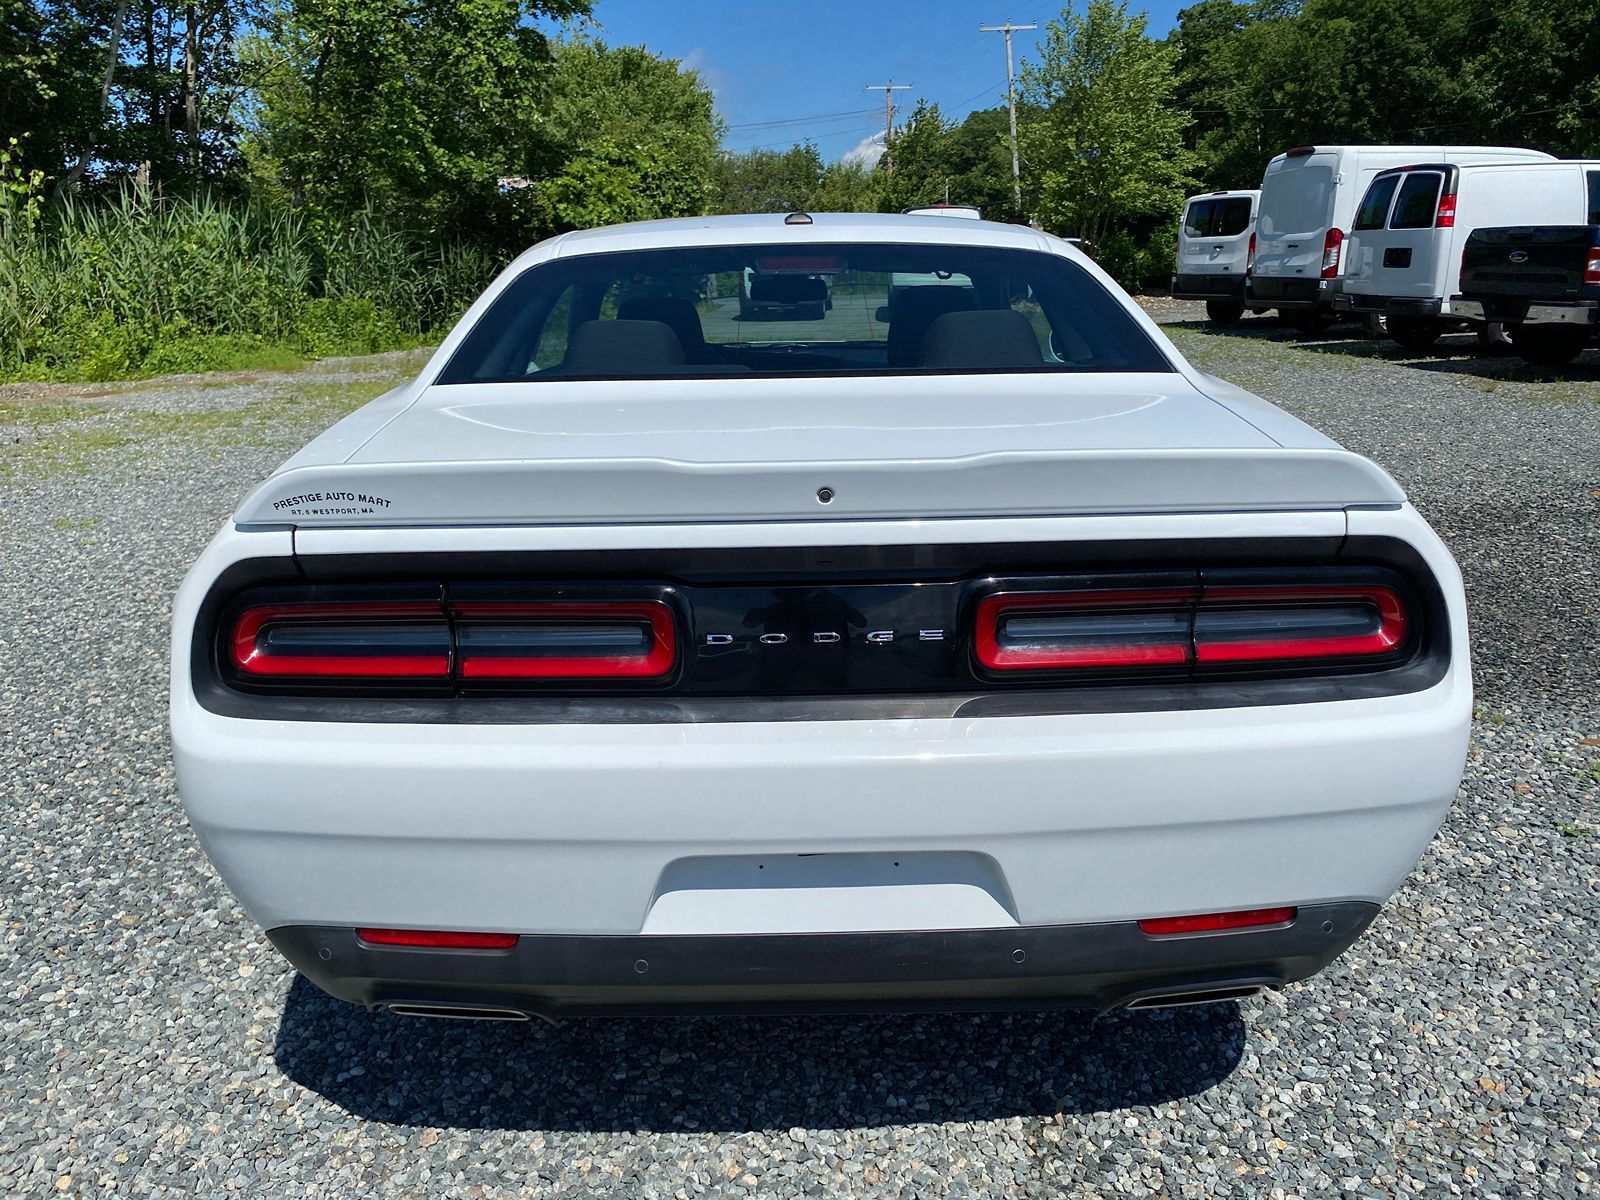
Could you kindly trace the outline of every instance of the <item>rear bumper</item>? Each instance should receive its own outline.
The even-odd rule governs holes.
[[[1247,284],[1246,295],[1247,302],[1265,307],[1289,310],[1332,307],[1333,281],[1316,278],[1278,278],[1269,276],[1253,275]]]
[[[1340,289],[1335,291],[1331,302],[1335,311],[1382,315],[1396,317],[1435,318],[1446,314],[1441,299],[1365,294]],[[1449,315],[1467,318],[1471,314],[1456,312],[1453,304]]]
[[[369,945],[350,928],[295,926],[270,931],[274,945],[310,980],[337,998],[373,1007],[442,1008],[544,1017],[689,1014],[712,1012],[803,1012],[1036,1007],[1111,1008],[1216,999],[1304,979],[1326,966],[1367,928],[1378,910],[1372,903],[1344,903],[1303,906],[1291,923],[1262,930],[1153,938],[1128,923],[908,932],[720,936],[533,936],[507,951],[445,951]]]
[[[1497,320],[1518,324],[1570,325],[1600,327],[1600,301],[1535,302],[1515,297],[1452,297],[1451,313],[1470,319]]]
[[[1227,274],[1180,274],[1172,275],[1171,292],[1173,299],[1190,300],[1209,300],[1230,299],[1242,302],[1245,297],[1245,279],[1243,275]]]

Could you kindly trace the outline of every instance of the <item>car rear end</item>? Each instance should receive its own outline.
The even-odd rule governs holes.
[[[1453,310],[1504,323],[1518,353],[1534,362],[1550,365],[1564,364],[1600,337],[1600,223],[1574,226],[1521,226],[1475,229],[1465,243],[1458,294],[1452,302]],[[1600,184],[1595,184],[1596,211],[1589,215],[1600,217]]]
[[[1082,256],[972,221],[971,247],[851,245],[879,228],[817,218],[850,289],[897,269],[962,274],[980,307],[934,317],[920,343],[924,363],[985,365],[897,367],[840,305],[828,318],[853,341],[740,347],[733,299],[705,327],[724,364],[575,371],[572,348],[598,344],[571,312],[589,302],[606,325],[610,280],[656,275],[683,292],[677,248],[578,257],[564,246],[478,304],[419,383],[346,419],[256,490],[195,566],[174,605],[172,733],[180,787],[194,828],[231,889],[293,964],[335,997],[404,1012],[481,1017],[1054,1005],[1102,1009],[1232,997],[1308,977],[1359,937],[1433,836],[1460,778],[1471,704],[1462,582],[1447,551],[1384,472],[1253,397],[1193,371]],[[649,321],[614,320],[611,350],[654,353]],[[698,275],[736,275],[737,247],[694,252]],[[558,316],[572,332],[567,359],[533,364]],[[875,370],[808,374],[830,354]]]
[[[231,532],[219,537],[178,602],[174,742],[190,817],[237,895],[293,963],[334,995],[368,1004],[542,1015],[733,1008],[1050,1002],[1102,1008],[1278,986],[1316,971],[1358,936],[1427,844],[1457,786],[1469,701],[1459,582],[1448,556],[1413,512],[1405,509],[1187,519],[1117,518],[819,527],[613,529],[584,538],[552,531]]]

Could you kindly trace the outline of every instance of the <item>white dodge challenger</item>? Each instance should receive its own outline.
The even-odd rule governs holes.
[[[627,1013],[1076,1006],[1100,1011],[1233,998],[1311,976],[1359,937],[1436,832],[1464,766],[1471,698],[1463,586],[1452,557],[1385,472],[1264,401],[1190,366],[1135,304],[1075,247],[1026,228],[944,217],[788,214],[657,222],[568,234],[534,247],[494,281],[416,378],[333,425],[248,496],[189,573],[175,604],[171,722],[179,784],[194,828],[225,881],[293,966],[334,996],[402,1014],[505,1019]],[[740,319],[745,273],[814,281],[827,312]],[[888,299],[890,279],[927,279]]]

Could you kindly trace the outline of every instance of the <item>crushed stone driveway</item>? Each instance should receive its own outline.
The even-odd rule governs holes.
[[[182,819],[164,727],[169,603],[184,570],[244,492],[314,431],[421,365],[416,354],[324,363],[295,374],[194,377],[98,388],[0,388],[0,589],[0,779],[0,1193],[6,1196],[673,1197],[699,1196],[1594,1196],[1600,1133],[1600,950],[1600,353],[1558,373],[1534,371],[1454,337],[1422,357],[1339,330],[1304,342],[1265,318],[1211,332],[1194,305],[1149,304],[1186,353],[1382,462],[1404,485],[1460,557],[1469,585],[1480,703],[1466,780],[1441,835],[1366,938],[1322,976],[1261,1000],[1092,1019],[1066,1014],[591,1022],[560,1027],[432,1024],[367,1013],[322,997],[278,959],[221,885]]]

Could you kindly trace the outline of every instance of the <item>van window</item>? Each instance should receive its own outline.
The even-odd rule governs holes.
[[[1198,200],[1191,203],[1185,211],[1184,228],[1185,235],[1192,238],[1207,237],[1216,201],[1208,200]]]
[[[1324,165],[1309,164],[1284,169],[1268,174],[1263,184],[1257,226],[1263,239],[1271,239],[1317,233],[1327,228],[1334,195],[1332,167]]]
[[[1600,171],[1592,170],[1587,172],[1588,206],[1587,223],[1591,225],[1600,225]]]
[[[1400,179],[1400,175],[1388,175],[1375,178],[1360,205],[1352,227],[1354,231],[1383,229],[1388,212],[1389,206]]]
[[[1186,236],[1194,238],[1238,236],[1249,227],[1252,203],[1247,196],[1233,198],[1196,200],[1189,205],[1185,213],[1184,232]]]
[[[1400,189],[1389,227],[1393,229],[1412,229],[1431,228],[1435,220],[1442,176],[1434,172],[1419,172],[1407,175]]]

